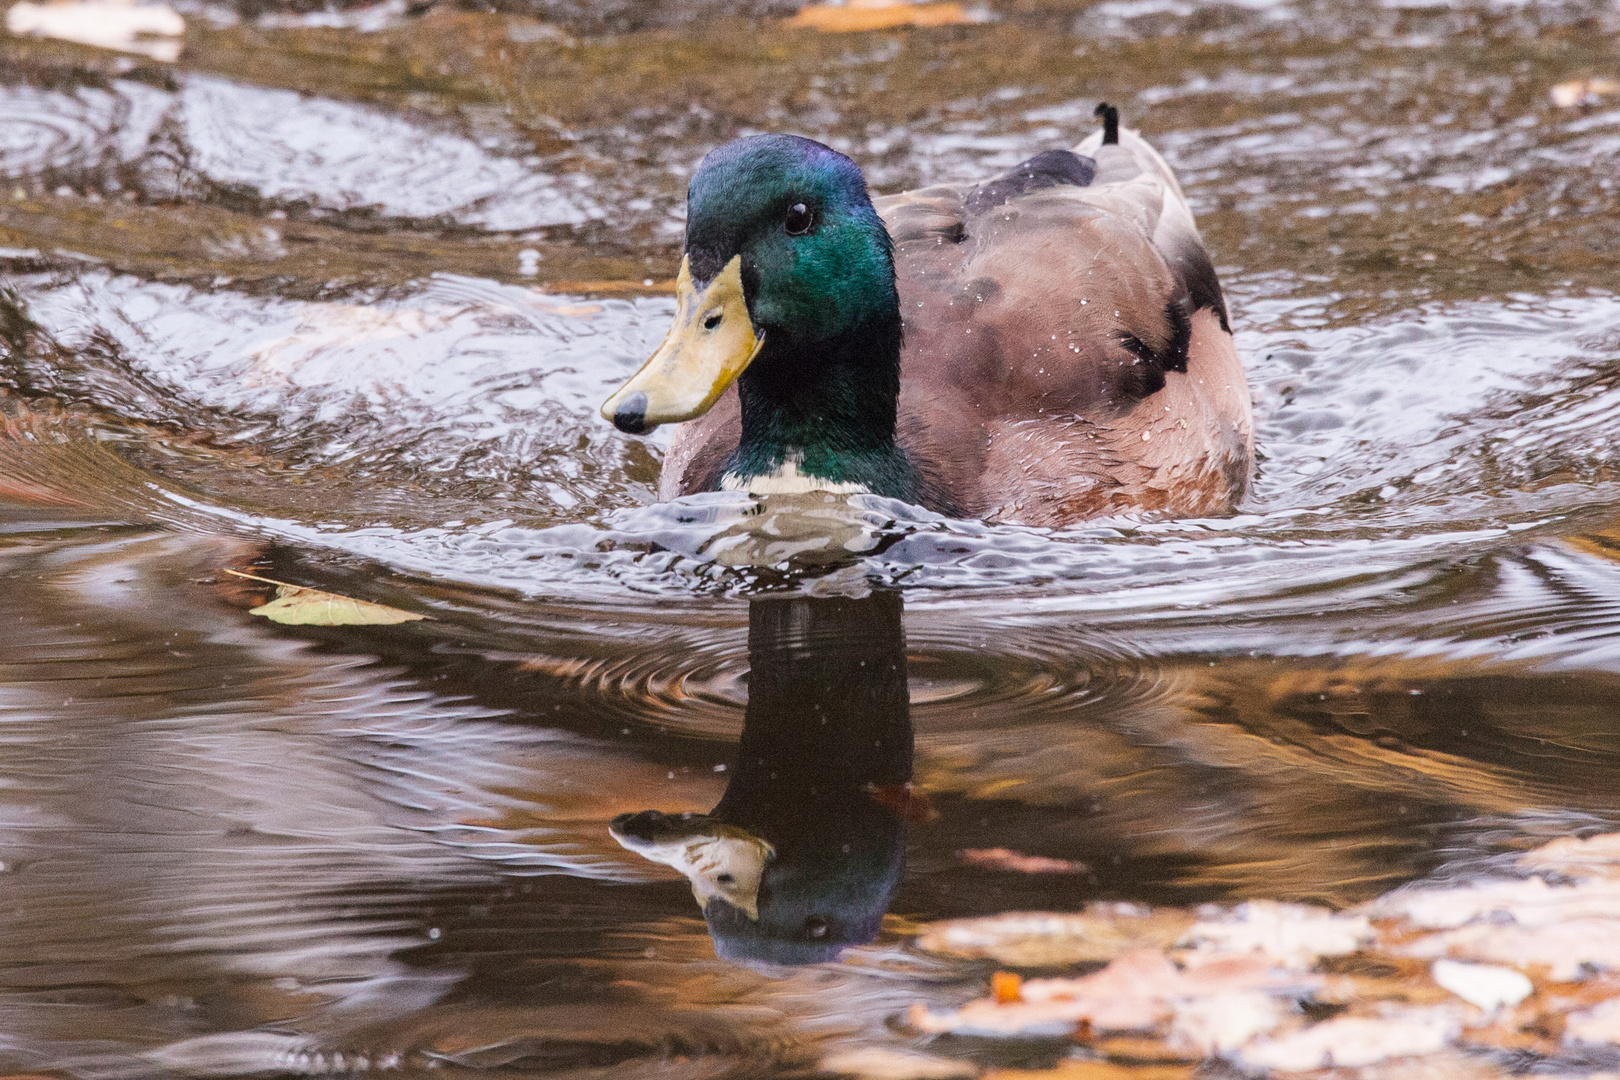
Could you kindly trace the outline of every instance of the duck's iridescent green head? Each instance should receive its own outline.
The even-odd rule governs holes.
[[[631,433],[702,415],[751,364],[761,369],[794,367],[793,376],[806,391],[823,380],[819,355],[831,363],[844,363],[854,340],[873,355],[883,385],[897,386],[899,316],[890,239],[869,198],[863,176],[853,161],[818,142],[788,135],[762,135],[735,140],[707,154],[689,185],[686,251],[677,285],[679,310],[669,336],[645,366],[603,405],[603,415]]]
[[[717,275],[733,257],[740,257],[744,285],[755,326],[767,332],[780,330],[805,339],[824,339],[847,331],[896,296],[890,239],[871,203],[862,173],[852,160],[818,142],[786,135],[765,135],[736,140],[708,154],[689,186],[686,252],[694,281],[705,282]]]

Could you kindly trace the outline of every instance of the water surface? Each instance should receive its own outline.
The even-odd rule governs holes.
[[[982,971],[908,946],[920,922],[1016,909],[1075,910],[1096,899],[1184,904],[1263,897],[1347,906],[1414,879],[1459,877],[1545,839],[1620,825],[1620,733],[1620,378],[1620,100],[1560,110],[1548,87],[1614,69],[1620,12],[1606,4],[1049,3],[992,3],[987,23],[842,35],[788,29],[768,5],[502,4],[499,11],[299,15],[299,6],[190,7],[183,58],[172,67],[58,43],[0,38],[0,733],[0,1064],[10,1071],[99,1078],[418,1071],[447,1075],[781,1075],[809,1072],[838,1048],[924,1046],[892,1021],[916,1000],[945,1006],[982,993]],[[1258,481],[1237,516],[1199,521],[1112,519],[1060,532],[952,521],[879,498],[754,502],[727,494],[654,504],[662,443],[617,434],[593,410],[664,332],[690,168],[716,142],[753,130],[794,129],[852,153],[878,190],[973,177],[1083,136],[1104,97],[1154,140],[1180,172],[1227,288],[1257,410]],[[838,910],[876,940],[796,970],[766,964],[699,910],[685,877],[617,843],[609,823],[639,811],[694,812],[775,840],[768,895],[802,938]],[[832,744],[794,749],[749,714],[750,680],[782,654],[803,661],[785,696],[883,727],[896,757],[839,764]],[[271,594],[230,567],[430,615],[400,627],[283,628],[248,612]],[[1071,873],[1032,875],[976,865],[961,853],[998,848],[1082,864]],[[777,793],[758,760],[825,764]],[[888,673],[869,683],[825,676],[870,661]],[[804,794],[828,783],[845,809]]]

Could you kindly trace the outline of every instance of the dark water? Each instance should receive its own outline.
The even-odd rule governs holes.
[[[1263,897],[1344,905],[1574,831],[1620,824],[1620,201],[1620,98],[1558,109],[1551,85],[1620,68],[1620,10],[1612,4],[1006,3],[977,25],[834,36],[785,29],[765,6],[561,4],[415,15],[192,6],[183,59],[170,67],[61,43],[0,38],[0,1067],[84,1078],[341,1073],[702,1076],[807,1074],[836,1049],[921,1046],[890,1021],[914,1002],[952,1003],[981,993],[983,970],[910,950],[907,931],[930,919],[1114,899],[1178,903]],[[707,147],[747,130],[800,130],[851,152],[879,190],[974,176],[1080,138],[1099,97],[1118,103],[1178,168],[1227,286],[1258,415],[1259,480],[1239,516],[1209,521],[1107,520],[1062,533],[952,521],[879,499],[652,502],[662,444],[618,435],[593,410],[664,332],[688,172]],[[744,832],[772,846],[755,920],[704,921],[685,878],[620,846],[609,822],[649,808]],[[399,627],[292,628],[248,614],[270,594],[229,567],[431,615]],[[998,847],[1085,864],[1077,874],[1028,875],[967,865],[960,851]],[[760,968],[758,960],[818,959],[878,931],[835,963]]]

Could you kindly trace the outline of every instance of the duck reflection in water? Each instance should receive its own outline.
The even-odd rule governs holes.
[[[749,607],[749,696],[736,769],[720,802],[707,814],[668,815],[653,810],[619,816],[610,828],[621,845],[651,860],[673,866],[689,878],[720,957],[743,962],[798,965],[835,959],[844,948],[873,940],[897,886],[903,861],[913,745],[909,711],[901,596],[893,592],[876,592],[864,598],[795,598],[754,600]]]

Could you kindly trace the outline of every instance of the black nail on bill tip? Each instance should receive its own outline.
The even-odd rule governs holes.
[[[630,434],[641,434],[646,432],[647,426],[645,422],[648,400],[645,393],[639,391],[630,395],[622,401],[614,413],[613,422],[620,431]]]

